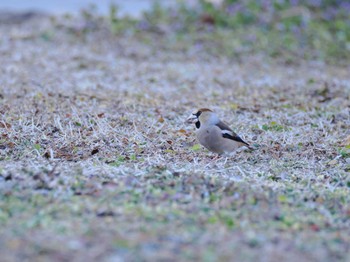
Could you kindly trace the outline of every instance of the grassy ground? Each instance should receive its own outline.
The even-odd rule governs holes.
[[[350,169],[349,128],[350,88],[349,65],[338,66],[316,61],[285,63],[260,54],[244,55],[239,59],[203,52],[200,46],[177,42],[169,47],[161,32],[120,33],[114,36],[107,27],[82,19],[59,19],[35,18],[20,24],[0,24],[0,67],[0,251],[2,261],[45,261],[91,261],[99,259],[103,261],[199,260],[208,261],[348,261],[350,257],[349,223],[350,219]],[[214,155],[198,146],[194,134],[194,127],[182,124],[194,109],[204,106],[212,108],[231,125],[234,130],[258,149],[252,152],[243,151],[230,158],[213,159]]]

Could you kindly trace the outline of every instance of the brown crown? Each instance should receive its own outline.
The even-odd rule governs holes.
[[[205,111],[209,112],[207,111],[212,112],[213,112],[213,111],[207,108],[202,108],[198,110],[198,111],[202,112],[207,112]]]

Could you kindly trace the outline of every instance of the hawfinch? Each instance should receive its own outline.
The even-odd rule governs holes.
[[[240,147],[245,146],[252,150],[249,144],[244,141],[231,129],[225,123],[221,121],[215,113],[211,109],[203,108],[190,115],[186,122],[187,123],[194,123],[197,129],[196,133],[199,143],[209,150],[220,155],[225,154],[229,154],[231,153]]]

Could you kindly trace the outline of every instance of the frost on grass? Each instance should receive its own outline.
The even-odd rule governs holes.
[[[1,65],[0,92],[0,174],[1,202],[0,220],[2,230],[0,251],[8,260],[24,257],[46,256],[71,259],[84,256],[107,259],[132,259],[132,254],[148,259],[165,259],[175,256],[179,259],[201,259],[209,257],[225,260],[235,254],[238,258],[254,260],[264,251],[268,258],[278,256],[285,259],[285,249],[291,253],[291,259],[314,260],[346,259],[350,239],[343,229],[349,227],[350,148],[348,144],[350,117],[350,88],[349,69],[308,62],[297,65],[283,65],[258,57],[249,57],[242,62],[200,54],[195,46],[186,51],[168,50],[163,46],[146,43],[127,35],[111,36],[104,28],[88,33],[72,31],[64,26],[56,26],[45,19],[15,26],[0,26],[2,38],[0,44]],[[226,120],[237,133],[256,147],[255,151],[241,151],[231,158],[213,159],[214,155],[196,145],[194,127],[184,125],[184,120],[190,112],[199,107],[210,107]]]

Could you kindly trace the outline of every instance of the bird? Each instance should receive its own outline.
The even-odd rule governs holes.
[[[216,153],[220,155],[226,155],[230,154],[235,151],[240,147],[244,146],[252,150],[252,147],[233,131],[227,124],[220,120],[216,113],[210,109],[206,108],[201,108],[190,115],[185,122],[188,124],[195,124],[196,128],[197,128],[196,133],[198,141],[202,145],[210,151]]]

